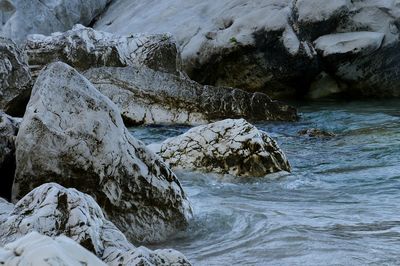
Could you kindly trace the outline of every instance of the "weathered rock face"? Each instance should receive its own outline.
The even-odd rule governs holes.
[[[3,265],[15,266],[44,265],[51,265],[55,266],[72,265],[105,266],[106,264],[72,240],[64,236],[58,236],[53,239],[35,232],[32,232],[14,242],[7,244],[4,248],[0,248],[0,264]]]
[[[2,197],[8,200],[12,199],[11,198],[11,190],[14,178],[15,170],[16,166],[15,159],[15,138],[16,138],[21,120],[20,119],[11,117],[0,111],[0,174],[0,198]]]
[[[19,110],[14,106],[18,106],[21,101],[26,103],[29,98],[29,91],[31,76],[24,53],[18,48],[14,42],[6,38],[0,37],[0,109],[4,110],[11,115],[23,115],[23,110]]]
[[[31,232],[35,231],[50,237],[55,237],[62,234],[70,238],[93,253],[102,260],[109,265],[189,265],[187,259],[179,252],[172,250],[160,250],[152,251],[143,247],[136,248],[132,244],[128,242],[124,235],[116,228],[114,224],[106,220],[101,209],[94,199],[88,195],[80,192],[75,189],[67,189],[57,184],[49,183],[41,186],[33,190],[17,203],[10,213],[6,220],[0,224],[0,243],[6,244],[14,241]]]
[[[288,121],[294,121],[298,119],[296,109],[276,101],[272,101],[268,96],[262,93],[249,93],[238,89],[219,87],[204,86],[186,78],[167,73],[158,72],[145,67],[127,67],[125,68],[99,68],[87,70],[84,74],[102,93],[110,98],[121,110],[122,115],[128,124],[150,124],[154,123],[161,124],[173,123],[188,124],[199,124],[226,118],[238,118],[242,117],[254,121],[269,121],[273,120]]]
[[[25,50],[28,56],[29,64],[39,70],[49,63],[60,61],[64,62],[79,70],[84,70],[95,67],[108,66],[112,67],[133,65],[140,66],[145,65],[156,70],[171,73],[178,74],[180,67],[180,53],[178,52],[176,44],[171,35],[167,34],[147,35],[142,34],[125,36],[120,36],[87,28],[81,25],[75,25],[73,29],[63,33],[58,32],[48,36],[40,35],[36,34],[28,36],[25,46]]]
[[[165,164],[139,141],[132,137],[124,125],[118,109],[109,99],[96,90],[90,82],[65,63],[55,63],[48,66],[37,79],[22,123],[16,141],[16,159],[17,165],[13,189],[14,202],[22,197],[34,188],[44,183],[55,182],[67,187],[74,187],[94,197],[110,219],[131,241],[161,241],[178,229],[186,226],[191,214],[191,208],[182,187],[176,177]]]
[[[10,38],[19,43],[23,41],[27,35],[34,33],[45,34],[49,34],[58,31],[64,31],[72,28],[72,26],[78,23],[88,25],[105,9],[107,4],[111,0],[88,0],[84,1],[76,0],[12,0],[12,2],[8,1],[1,1],[9,3],[0,5],[0,14],[2,15],[1,34]]]
[[[311,128],[309,129],[305,129],[298,132],[299,135],[302,136],[306,136],[312,138],[331,138],[336,136],[334,133],[327,131],[315,128]]]
[[[319,73],[325,72],[335,78],[337,82],[346,84],[343,94],[355,96],[400,96],[400,79],[398,73],[400,65],[399,54],[400,46],[399,31],[400,7],[396,1],[366,0],[339,0],[331,1],[309,0],[223,0],[217,1],[175,0],[143,2],[122,0],[112,4],[99,21],[95,24],[95,28],[117,33],[144,32],[156,33],[163,32],[170,32],[175,36],[182,50],[183,64],[190,77],[204,84],[235,87],[253,91],[262,91],[273,97],[281,97],[307,94],[311,83]],[[326,48],[316,51],[315,47],[321,48],[321,40],[329,44]],[[326,57],[328,50],[330,56]],[[336,59],[332,60],[334,54]]]
[[[193,128],[186,133],[177,137],[168,139],[158,147],[160,156],[173,168],[206,171],[243,177],[264,176],[268,174],[280,171],[290,171],[290,165],[283,151],[278,147],[277,143],[264,132],[259,130],[255,127],[242,119],[236,120],[228,119],[214,123]],[[153,150],[157,150],[157,146],[153,146]]]

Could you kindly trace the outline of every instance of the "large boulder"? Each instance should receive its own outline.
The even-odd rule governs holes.
[[[64,236],[58,236],[53,239],[42,235],[36,232],[32,232],[11,243],[0,249],[0,265],[17,266],[44,265],[60,266],[69,265],[79,266],[77,265],[98,266],[106,266],[106,264],[72,240]]]
[[[97,68],[89,70],[83,74],[94,84],[96,88],[118,105],[127,124],[165,124],[169,123],[192,124],[199,124],[227,118],[244,118],[254,121],[294,121],[298,118],[296,109],[280,102],[273,101],[266,95],[262,93],[249,93],[239,89],[221,87],[203,86],[185,77],[156,71],[148,68],[131,66],[123,68]]]
[[[49,183],[40,186],[32,191],[19,201],[9,213],[7,219],[0,224],[0,244],[7,244],[19,239],[24,236],[35,231],[50,237],[55,237],[61,235],[65,235],[84,247],[109,265],[189,265],[187,259],[180,253],[173,250],[160,250],[152,251],[144,247],[136,248],[126,239],[122,232],[117,229],[115,225],[106,219],[99,205],[88,195],[80,192],[75,189],[68,189],[53,183]]]
[[[262,91],[273,97],[281,97],[306,95],[315,78],[322,72],[326,72],[336,79],[338,83],[345,83],[343,94],[357,97],[370,96],[400,96],[399,59],[400,41],[399,36],[400,6],[396,0],[338,0],[332,1],[310,0],[206,0],[202,1],[186,0],[151,1],[144,3],[140,1],[121,0],[113,3],[94,27],[99,29],[117,33],[146,32],[152,33],[169,32],[175,35],[182,50],[183,65],[190,77],[203,84],[235,87],[253,91]],[[328,49],[316,51],[314,41],[324,36],[324,40],[333,41],[337,44],[328,44]],[[330,60],[324,57],[328,53],[335,52],[339,47],[338,60]],[[329,92],[320,95],[329,97]],[[345,33],[350,35],[331,35]]]
[[[48,36],[36,34],[28,36],[24,48],[28,56],[28,62],[36,71],[36,73],[46,65],[53,62],[62,61],[79,70],[86,70],[90,68],[105,66],[115,67],[133,65],[140,66],[145,65],[155,70],[177,74],[180,69],[180,55],[175,42],[171,35],[165,34],[148,35],[144,34],[121,36],[95,30],[80,25],[76,25],[70,30],[62,33],[58,32],[52,34]]]
[[[282,171],[290,171],[290,165],[284,153],[279,147],[276,142],[265,133],[242,119],[234,120],[232,118],[214,123],[193,128],[184,134],[179,136],[168,139],[160,145],[151,145],[150,147],[155,151],[174,169],[182,169],[228,174],[240,177],[260,177],[272,173]]]
[[[78,23],[89,25],[98,16],[103,12],[110,0],[87,0],[83,1],[79,0],[14,0],[3,0],[0,6],[0,12],[2,19],[0,26],[1,34],[10,38],[20,43],[25,39],[27,35],[34,33],[45,34],[50,34],[57,31],[64,31],[72,28],[72,26]]]
[[[191,207],[177,178],[161,160],[130,134],[124,125],[118,109],[109,99],[94,88],[92,84],[75,70],[61,62],[51,64],[42,71],[36,82],[22,123],[16,139],[16,159],[17,165],[13,187],[13,202],[17,201],[34,188],[44,183],[55,182],[67,187],[73,187],[94,197],[110,219],[130,240],[147,242],[164,240],[170,234],[186,226],[191,216]]]
[[[15,138],[16,138],[21,120],[17,118],[14,118],[0,111],[0,174],[0,197],[10,200],[11,198],[11,190],[14,178],[15,170],[16,166],[15,157]]]
[[[24,102],[25,106],[29,99],[29,95],[31,83],[31,76],[25,55],[12,40],[6,38],[0,37],[0,109],[4,110],[11,115],[23,115],[24,109],[19,111],[18,107],[20,102]]]

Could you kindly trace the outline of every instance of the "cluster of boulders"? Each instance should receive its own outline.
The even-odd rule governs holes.
[[[302,96],[317,98],[341,94],[345,96],[360,97],[370,96],[385,97],[400,96],[399,54],[400,46],[400,6],[397,0],[334,0],[330,1],[314,0],[187,0],[142,1],[120,0],[112,3],[109,8],[95,24],[94,28],[121,34],[133,32],[170,32],[175,36],[182,50],[184,68],[191,78],[203,84],[238,87],[250,91],[261,91],[276,97],[293,97]]]
[[[66,32],[49,35],[31,35],[19,46],[9,39],[0,39],[0,67],[2,78],[0,93],[0,185],[0,264],[13,265],[40,265],[45,262],[54,265],[102,265],[191,265],[186,256],[175,250],[150,250],[136,245],[161,242],[188,226],[193,216],[190,202],[173,169],[181,169],[228,174],[239,177],[261,177],[277,171],[290,171],[289,162],[275,141],[246,121],[294,121],[298,119],[296,110],[292,107],[271,99],[263,93],[251,93],[236,88],[203,86],[187,77],[181,66],[181,55],[172,36],[167,34],[118,36],[79,25]],[[126,126],[134,124],[173,124],[177,123],[192,125],[204,124],[162,144],[159,150],[146,146],[131,135]]]

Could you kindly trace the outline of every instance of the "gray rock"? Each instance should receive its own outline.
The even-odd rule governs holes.
[[[152,251],[144,247],[135,248],[117,228],[114,224],[107,220],[98,204],[88,195],[80,192],[75,189],[68,189],[54,183],[49,183],[40,186],[29,193],[16,204],[5,221],[0,224],[0,243],[5,244],[15,241],[28,234],[35,231],[50,237],[55,237],[61,235],[65,235],[84,247],[109,265],[189,265],[187,259],[179,252],[172,250],[160,250]]]
[[[0,111],[0,174],[0,184],[1,182],[0,191],[0,198],[2,197],[8,200],[12,199],[11,198],[11,190],[14,178],[15,170],[16,166],[15,159],[15,138],[16,138],[21,120],[17,118],[14,118]]]
[[[146,32],[153,33],[170,32],[175,36],[182,50],[183,66],[191,78],[203,84],[222,86],[230,86],[250,91],[262,91],[273,97],[295,97],[307,95],[311,84],[320,73],[325,72],[332,76],[339,83],[347,85],[343,95],[356,97],[373,96],[400,96],[400,76],[398,72],[400,65],[399,53],[400,47],[400,7],[396,0],[338,0],[332,1],[310,0],[223,0],[215,1],[177,0],[153,1],[144,3],[136,1],[121,0],[111,5],[99,21],[95,24],[95,28],[117,33]],[[313,42],[324,36],[324,40],[334,41],[317,54]],[[336,53],[335,60],[331,60],[323,55],[328,51]],[[368,36],[361,32],[369,32]],[[343,41],[335,38],[340,37]]]
[[[241,177],[257,177],[264,176],[271,173],[282,171],[290,171],[290,165],[285,155],[274,140],[265,133],[242,119],[236,120],[228,119],[214,123],[193,128],[184,134],[173,138],[168,139],[160,145],[151,147],[154,151],[158,150],[158,154],[174,169],[183,169],[228,174]]]
[[[24,109],[19,111],[19,102],[27,102],[29,98],[29,94],[31,83],[31,76],[25,55],[17,46],[14,42],[9,39],[0,37],[0,109],[4,110],[11,115],[23,115]]]
[[[2,14],[1,34],[10,38],[19,43],[23,42],[27,35],[34,33],[45,34],[50,34],[57,31],[64,31],[72,28],[72,26],[78,23],[88,25],[105,9],[107,4],[111,0],[88,0],[84,1],[78,0],[12,0],[12,4],[10,1],[1,1],[4,3],[0,7],[0,11]]]
[[[311,128],[309,129],[304,129],[298,132],[299,135],[302,136],[306,136],[312,138],[331,138],[336,136],[337,135],[333,133],[328,131],[315,128]]]
[[[59,62],[46,67],[36,81],[27,109],[16,140],[16,157],[17,165],[13,189],[13,202],[21,198],[34,188],[44,183],[55,182],[67,187],[73,187],[93,196],[113,223],[132,241],[146,242],[163,240],[169,235],[186,226],[191,216],[191,207],[177,178],[161,160],[130,134],[124,125],[118,109],[110,100],[95,89],[92,84],[75,70],[67,65]]]
[[[17,266],[46,265],[59,266],[70,265],[105,266],[106,264],[72,240],[64,236],[58,236],[53,239],[49,237],[41,235],[36,232],[32,232],[11,243],[0,249],[0,265]]]
[[[107,66],[115,67],[132,65],[141,66],[145,65],[156,70],[176,74],[180,72],[180,55],[175,42],[171,35],[167,34],[148,35],[142,34],[123,36],[114,35],[109,33],[98,31],[80,25],[76,25],[70,30],[62,33],[58,32],[49,36],[39,35],[37,34],[28,36],[25,46],[25,50],[28,56],[29,65],[37,70],[41,70],[47,64],[58,61],[64,62],[81,71],[96,67]]]
[[[276,101],[272,101],[268,96],[262,93],[250,93],[237,89],[221,87],[203,86],[185,77],[154,71],[145,67],[131,67],[123,68],[98,68],[89,70],[83,74],[94,84],[96,88],[118,105],[127,124],[166,124],[170,123],[191,124],[200,124],[226,118],[244,118],[254,121],[294,121],[298,119],[296,109]]]
[[[13,211],[14,205],[10,203],[4,199],[0,197],[0,225],[4,223],[8,218],[9,217],[11,212]]]

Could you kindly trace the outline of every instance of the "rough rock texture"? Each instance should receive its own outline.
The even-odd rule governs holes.
[[[289,106],[276,101],[272,101],[268,96],[262,93],[249,93],[238,89],[219,87],[203,86],[187,78],[167,73],[158,72],[145,67],[128,67],[124,68],[98,68],[89,70],[83,74],[105,95],[118,105],[127,124],[149,124],[153,123],[160,124],[172,123],[191,124],[199,124],[226,118],[244,118],[254,121],[269,121],[273,120],[288,121],[294,121],[298,118],[296,110]]]
[[[202,1],[192,0],[139,1],[122,0],[115,1],[96,24],[95,28],[117,33],[146,32],[153,33],[170,32],[175,36],[182,50],[183,64],[190,77],[204,84],[230,86],[253,91],[262,91],[273,97],[281,97],[299,95],[307,95],[310,85],[321,72],[326,72],[339,82],[347,85],[344,94],[357,97],[368,96],[400,96],[400,75],[398,75],[400,42],[399,34],[400,8],[398,1],[392,0],[338,0],[332,1],[310,0],[206,0]],[[337,43],[328,49],[338,55],[334,61],[324,57],[325,49],[317,53],[313,42],[321,37],[328,43]],[[344,45],[340,38],[345,41],[348,37],[352,40]],[[346,53],[350,50],[363,52]],[[368,36],[361,32],[370,32]],[[345,33],[349,35],[335,35]],[[379,44],[384,35],[381,46]]]
[[[94,197],[110,219],[132,241],[160,241],[178,229],[186,226],[191,214],[190,205],[177,178],[161,160],[130,134],[124,125],[118,109],[110,100],[95,89],[92,84],[75,70],[61,62],[51,64],[43,70],[37,80],[16,140],[16,157],[17,165],[13,189],[14,202],[22,197],[35,187],[48,182],[56,182],[67,187],[73,187]]]
[[[0,5],[0,12],[2,19],[0,26],[1,34],[10,38],[19,43],[23,41],[28,34],[36,33],[43,34],[50,34],[57,31],[63,31],[71,29],[73,25],[80,23],[86,25],[90,24],[106,7],[107,3],[111,0],[87,0],[83,1],[79,0],[13,0],[11,1],[1,1],[8,3]]]
[[[106,264],[72,240],[64,236],[58,236],[53,239],[35,232],[32,232],[14,242],[7,244],[4,248],[0,248],[0,265],[17,266],[43,265],[62,266],[66,265],[77,266],[81,265],[94,266],[105,266]]]
[[[11,198],[11,190],[14,178],[15,170],[16,166],[15,157],[15,138],[16,138],[21,120],[20,119],[11,117],[4,113],[0,111],[0,185],[0,198],[2,197],[8,200],[12,199]]]
[[[88,195],[80,192],[75,189],[67,189],[57,184],[49,183],[41,186],[33,190],[16,204],[5,221],[0,224],[0,243],[9,243],[18,239],[31,232],[36,231],[47,236],[54,237],[62,234],[72,239],[93,253],[98,257],[109,265],[189,265],[187,259],[179,252],[172,250],[160,250],[152,251],[144,247],[137,248],[127,241],[124,235],[115,227],[115,225],[107,220],[98,204]]]
[[[14,207],[15,206],[4,199],[0,197],[0,225],[4,223],[8,218]]]
[[[331,138],[336,136],[337,135],[331,132],[319,129],[313,128],[309,129],[305,129],[298,132],[299,135],[302,136],[306,136],[312,138]]]
[[[149,35],[141,34],[125,36],[119,36],[104,32],[94,30],[77,24],[73,29],[63,33],[58,32],[48,36],[40,35],[36,34],[28,36],[25,46],[25,51],[27,52],[29,64],[38,71],[46,65],[53,62],[60,61],[64,62],[80,70],[84,70],[95,67],[108,66],[112,67],[133,65],[140,66],[145,65],[155,70],[177,74],[180,69],[180,55],[175,42],[171,35],[167,34]]]
[[[193,128],[186,133],[177,137],[168,139],[162,143],[158,153],[172,168],[196,170],[226,174],[242,177],[264,176],[268,174],[280,171],[290,171],[290,165],[285,155],[274,140],[269,137],[265,132],[261,131],[243,119],[236,120],[228,119],[214,123]],[[156,145],[151,148],[157,150]]]
[[[20,50],[14,42],[9,39],[0,37],[0,110],[6,110],[6,112],[12,115],[23,115],[23,110],[19,110],[14,107],[21,101],[26,104],[29,98],[29,89],[31,80],[31,76],[24,53]]]

